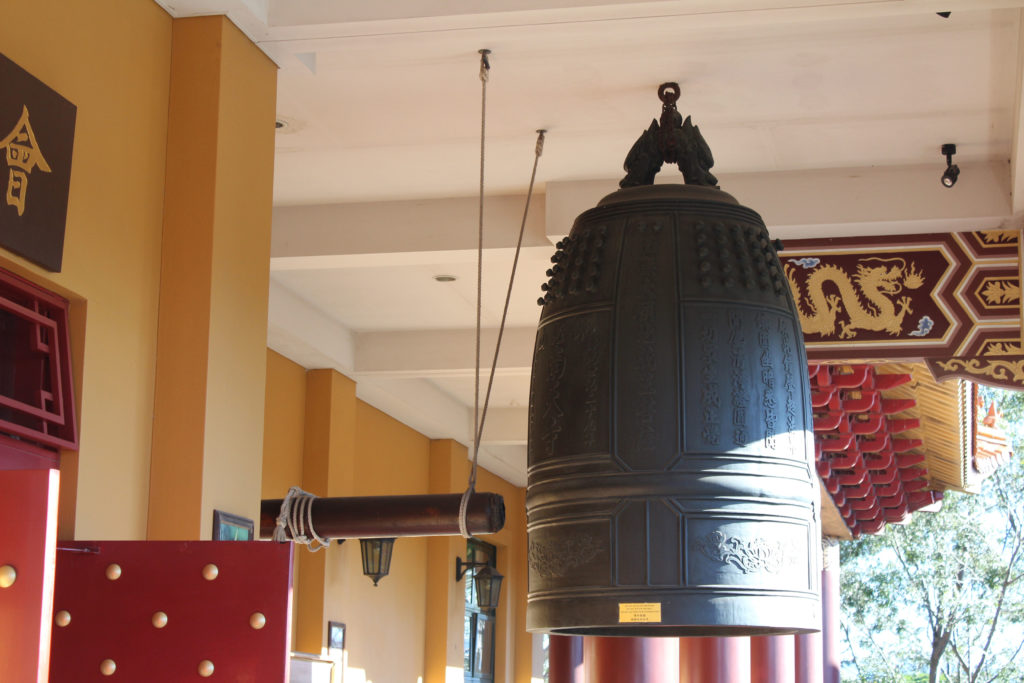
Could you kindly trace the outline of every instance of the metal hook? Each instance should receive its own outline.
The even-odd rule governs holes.
[[[666,82],[661,85],[658,90],[658,96],[664,105],[673,107],[679,98],[681,91],[680,86],[674,82]]]
[[[481,56],[480,79],[487,82],[490,68],[488,56],[492,51],[488,49],[481,49],[478,51]]]

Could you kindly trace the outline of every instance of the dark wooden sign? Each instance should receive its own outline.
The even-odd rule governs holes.
[[[51,271],[61,271],[77,107],[6,57],[0,53],[0,245]]]

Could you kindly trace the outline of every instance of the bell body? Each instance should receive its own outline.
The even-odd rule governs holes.
[[[527,629],[558,634],[645,636],[734,635],[797,633],[820,630],[820,524],[818,482],[813,466],[812,426],[805,352],[796,309],[777,255],[760,216],[717,188],[656,184],[619,190],[580,216],[556,256],[536,339],[530,399],[527,494],[529,579]]]

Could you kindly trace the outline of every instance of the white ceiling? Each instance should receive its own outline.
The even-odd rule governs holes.
[[[478,48],[492,49],[488,86],[483,327],[488,328],[483,365],[489,365],[534,153],[535,129],[549,130],[509,316],[510,329],[499,367],[480,462],[511,481],[525,484],[526,409],[537,298],[554,240],[568,232],[573,216],[616,188],[625,152],[660,109],[655,90],[665,80],[681,83],[680,111],[693,115],[714,153],[721,186],[763,214],[772,232],[781,237],[977,229],[1007,224],[1024,212],[1024,174],[1015,173],[1021,161],[1021,10],[1024,0],[678,0],[654,2],[579,0],[414,1],[310,0],[185,0],[159,3],[175,16],[224,12],[280,65],[277,115],[288,124],[277,136],[269,345],[307,367],[333,367],[357,379],[360,397],[432,437],[454,437],[467,444],[472,428],[477,213],[481,94]],[[938,184],[944,164],[938,147],[956,142],[961,181],[950,191]],[[675,182],[675,169],[665,169],[659,180]],[[435,275],[455,275],[455,282],[436,282]]]

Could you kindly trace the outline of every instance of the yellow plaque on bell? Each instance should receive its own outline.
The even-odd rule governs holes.
[[[661,602],[652,602],[650,603],[619,603],[619,623],[661,623]]]

